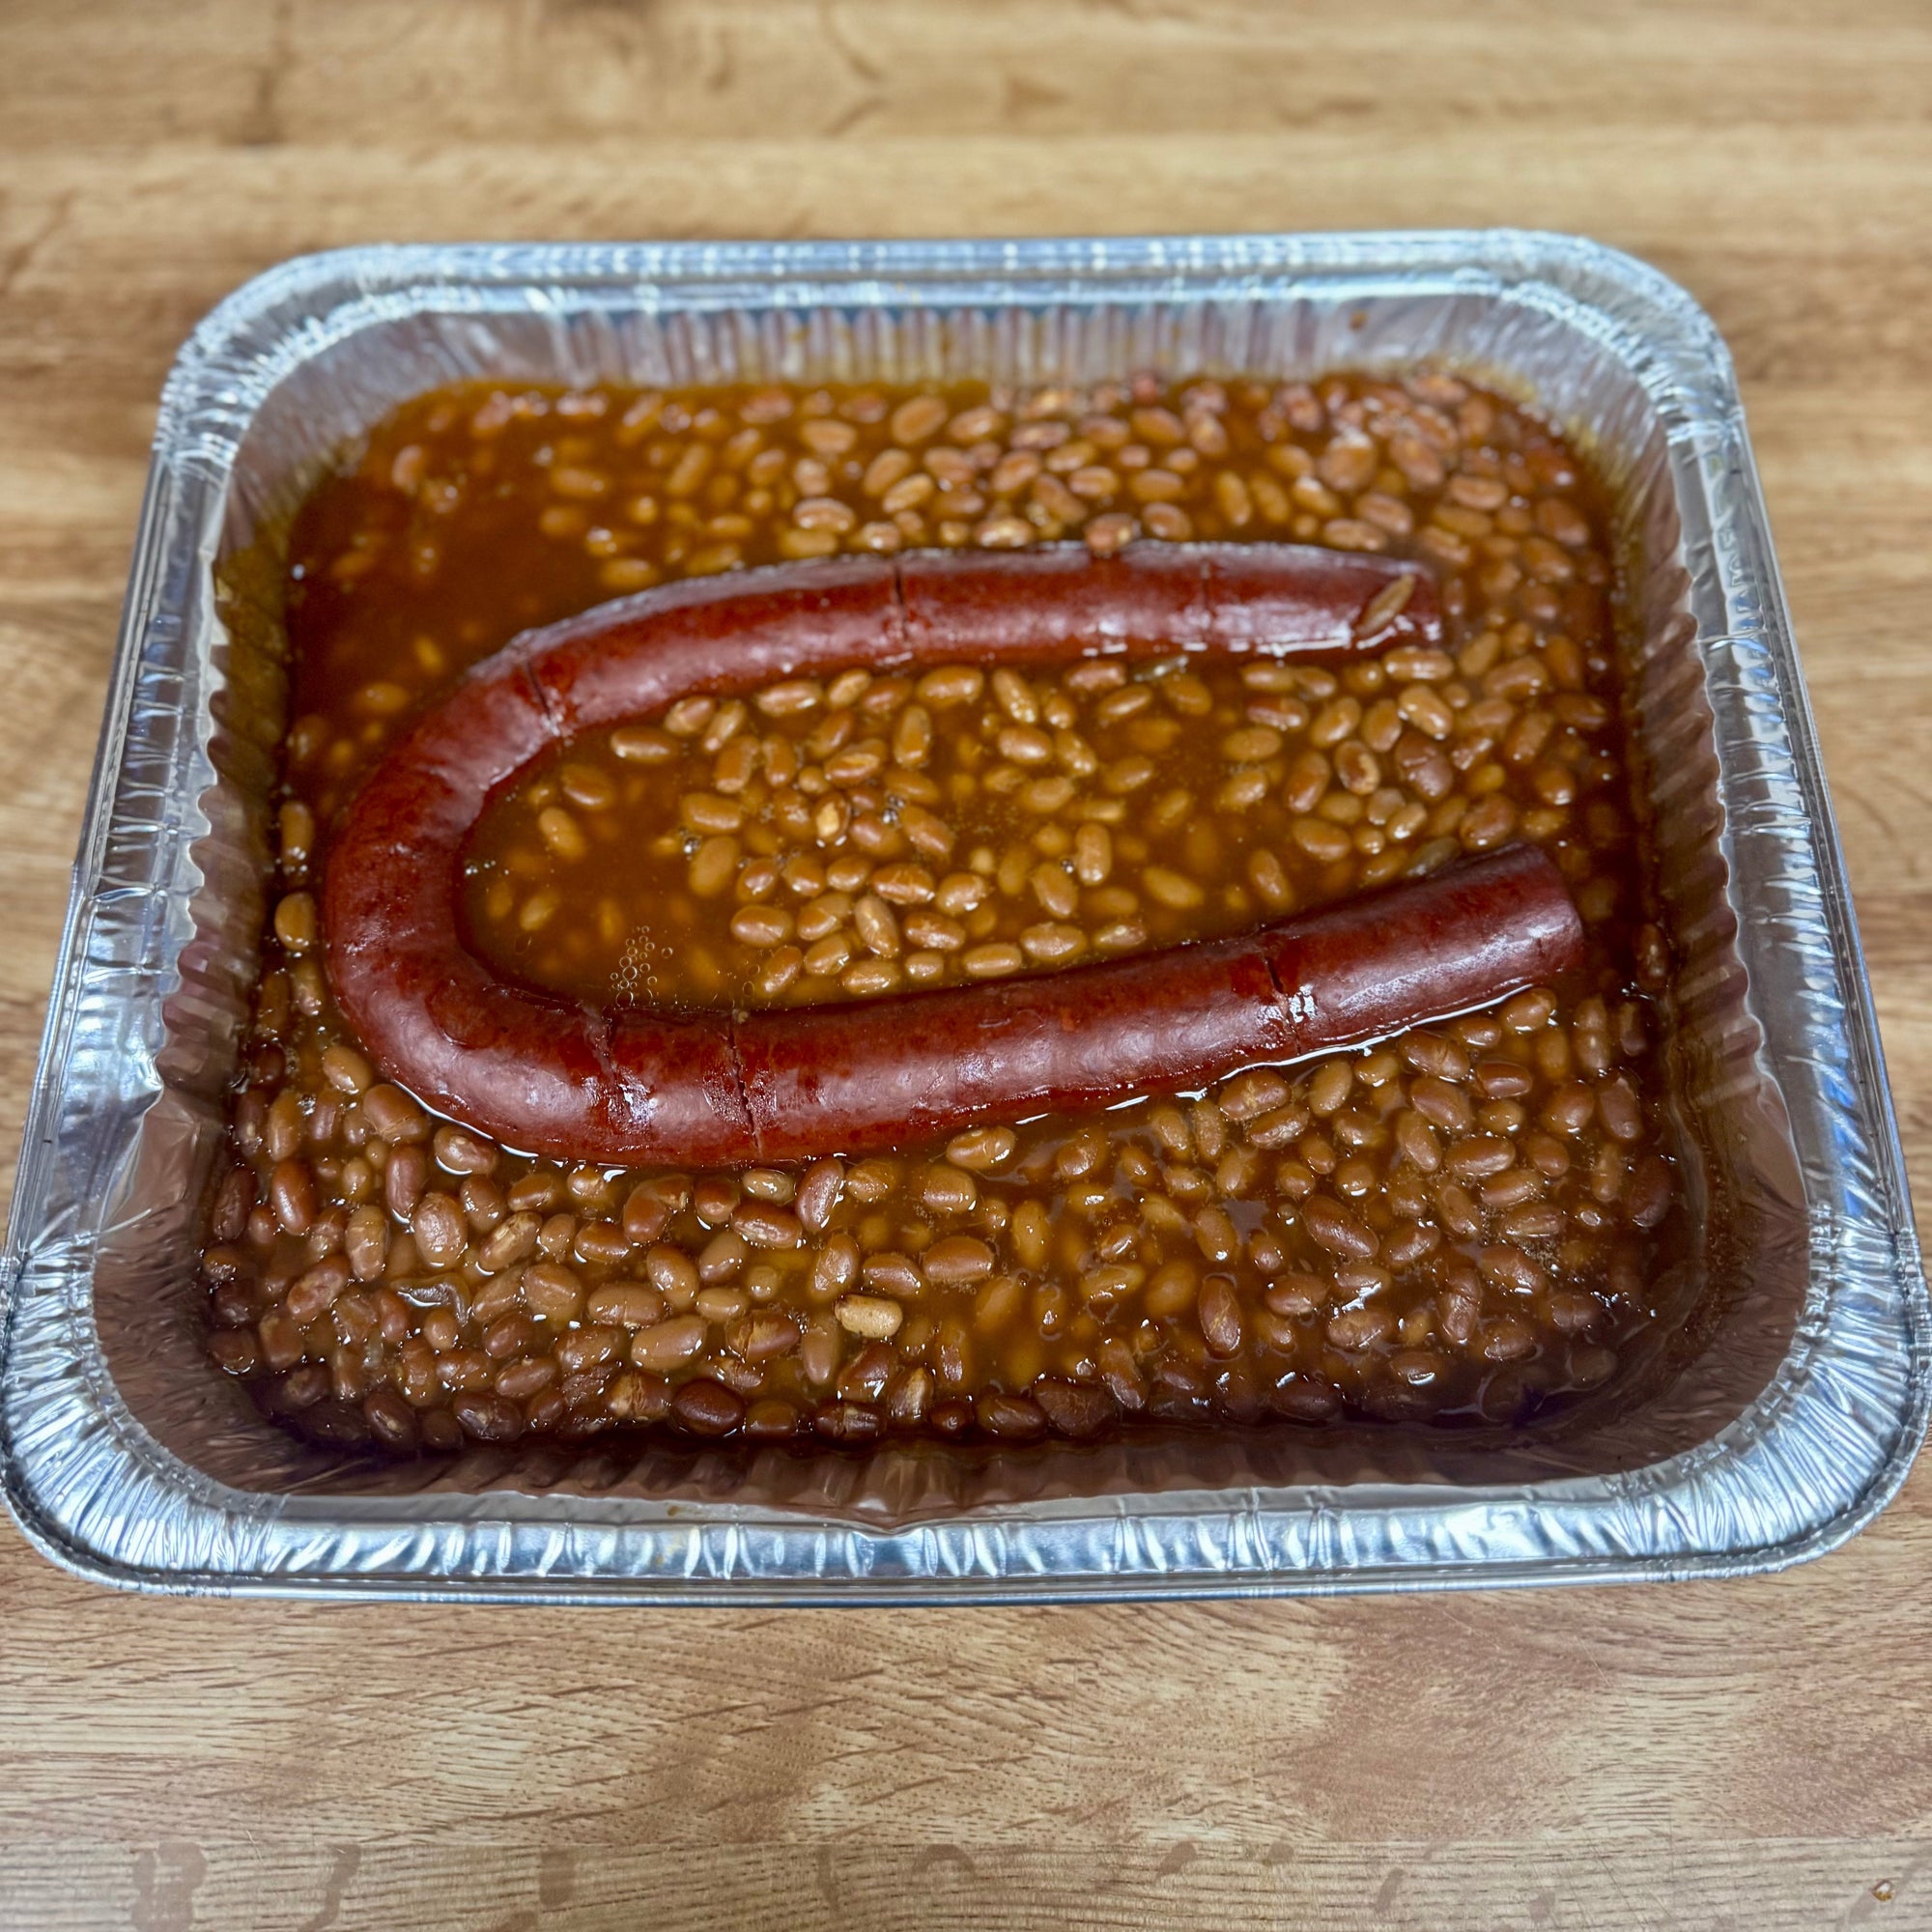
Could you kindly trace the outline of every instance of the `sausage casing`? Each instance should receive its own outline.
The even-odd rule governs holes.
[[[515,640],[470,674],[394,747],[351,807],[328,856],[324,896],[326,960],[339,1005],[384,1070],[434,1107],[514,1147],[571,1160],[711,1166],[881,1148],[984,1121],[1191,1087],[1245,1063],[1293,1059],[1470,1008],[1562,970],[1577,957],[1581,929],[1554,867],[1522,848],[1242,935],[1028,979],[818,1009],[675,1015],[632,1008],[601,1012],[499,980],[460,942],[456,899],[463,844],[492,794],[561,739],[659,712],[682,696],[746,692],[785,677],[919,663],[1046,664],[1084,654],[1334,654],[1440,637],[1433,584],[1411,567],[1370,556],[1269,545],[1145,545],[1102,560],[1078,548],[829,560],[668,585]]]

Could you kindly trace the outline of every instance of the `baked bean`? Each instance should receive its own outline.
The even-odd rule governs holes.
[[[1291,824],[1290,834],[1296,846],[1311,859],[1321,865],[1333,865],[1347,859],[1353,848],[1348,834],[1338,826],[1322,818],[1299,817]]]
[[[1423,1174],[1435,1174],[1442,1161],[1440,1147],[1432,1125],[1416,1111],[1405,1111],[1396,1117],[1395,1136],[1398,1147],[1404,1157]]]
[[[934,884],[930,872],[923,867],[908,864],[882,866],[871,877],[872,890],[880,898],[900,906],[924,904],[934,897]]]
[[[1159,866],[1148,866],[1142,873],[1143,888],[1156,902],[1173,910],[1193,910],[1204,902],[1206,895],[1204,888],[1186,875]]]
[[[514,1440],[524,1433],[525,1423],[523,1412],[517,1404],[500,1395],[463,1393],[451,1400],[450,1410],[466,1434],[481,1441],[499,1442]],[[427,1432],[428,1421],[425,1417],[424,1426]]]
[[[750,1248],[745,1236],[732,1229],[724,1229],[714,1235],[705,1244],[696,1258],[696,1271],[700,1283],[711,1285],[728,1280],[742,1268],[749,1258]]]
[[[740,856],[740,846],[736,839],[720,834],[703,839],[691,859],[687,878],[690,891],[700,897],[711,897],[723,893],[729,884]]]
[[[738,1179],[714,1176],[697,1183],[691,1197],[692,1210],[706,1228],[719,1228],[728,1219],[742,1195],[742,1183]]]
[[[371,1085],[373,1074],[369,1061],[361,1053],[338,1040],[326,1047],[321,1057],[321,1069],[326,1080],[339,1092],[353,1095],[361,1094]]]
[[[700,1354],[705,1343],[705,1322],[695,1314],[672,1318],[638,1331],[632,1339],[629,1353],[634,1364],[656,1373],[668,1373]]]
[[[981,980],[1003,977],[1020,970],[1025,963],[1024,955],[1018,945],[994,943],[970,948],[961,956],[962,969],[971,979]]]
[[[1556,1010],[1555,996],[1545,988],[1535,988],[1515,996],[1502,1007],[1499,1017],[1505,1028],[1520,1033],[1531,1033],[1547,1025]]]
[[[867,894],[856,902],[853,913],[854,923],[862,943],[882,959],[895,959],[901,951],[901,939],[897,923],[886,900],[874,894]]]
[[[699,1286],[699,1275],[696,1261],[679,1249],[665,1244],[650,1249],[642,1258],[646,1278],[673,1308],[688,1308],[693,1305]]]
[[[386,1083],[381,1083],[366,1090],[359,1100],[360,1113],[374,1133],[389,1144],[412,1143],[427,1138],[429,1133],[428,1118],[414,1101],[400,1089]]]
[[[469,1229],[459,1206],[451,1196],[439,1190],[430,1190],[419,1199],[411,1217],[411,1230],[424,1261],[437,1269],[455,1265],[469,1245]]]
[[[213,1243],[222,1244],[241,1240],[246,1232],[251,1211],[256,1208],[256,1176],[246,1166],[236,1166],[229,1169],[216,1192],[210,1216],[210,1235]]]
[[[297,1236],[307,1233],[318,1213],[318,1199],[314,1176],[307,1164],[298,1159],[286,1158],[276,1162],[269,1177],[268,1191],[275,1220],[284,1234]]]
[[[435,1159],[446,1172],[461,1176],[490,1174],[497,1162],[498,1149],[482,1137],[455,1125],[444,1125],[437,1130],[432,1143]]]
[[[1202,1284],[1199,1294],[1198,1313],[1202,1333],[1210,1350],[1219,1355],[1233,1355],[1240,1350],[1244,1332],[1239,1304],[1232,1282],[1228,1276],[1216,1274],[1208,1277]]]
[[[621,1225],[627,1244],[645,1247],[656,1241],[664,1231],[670,1217],[671,1208],[648,1183],[633,1188],[625,1202]],[[511,1206],[516,1205],[514,1189],[511,1196]]]
[[[1387,1399],[1405,1415],[1520,1401],[1487,1376],[1532,1355],[1559,1392],[1603,1380],[1640,1321],[1645,1269],[1679,1237],[1644,1003],[1539,987],[1489,1014],[1303,1067],[1248,1069],[1193,1101],[1138,1103],[1093,1121],[993,1123],[904,1158],[697,1178],[566,1173],[428,1116],[346,1036],[320,967],[314,865],[384,731],[502,639],[517,585],[541,580],[549,608],[769,557],[1079,537],[1103,554],[1134,537],[1280,535],[1434,559],[1447,614],[1442,644],[1376,643],[1416,581],[1401,578],[1360,618],[1365,652],[1340,668],[1278,660],[856,670],[681,703],[548,753],[504,789],[480,832],[465,910],[485,955],[567,998],[756,1008],[974,981],[1230,932],[1520,838],[1556,845],[1592,928],[1593,971],[1661,989],[1671,967],[1662,933],[1619,923],[1637,893],[1607,630],[1589,603],[1610,579],[1587,478],[1532,417],[1435,374],[1376,383],[1108,384],[1038,394],[931,391],[487,392],[432,425],[428,399],[372,432],[369,476],[433,506],[443,541],[470,529],[464,466],[487,450],[501,524],[462,590],[478,615],[323,694],[291,735],[268,955],[206,1266],[229,1372],[265,1378],[281,1414],[355,1402],[375,1441],[406,1451],[620,1421],[867,1443],[889,1429],[1087,1435],[1147,1406],[1236,1415],[1260,1406],[1315,1422]],[[377,523],[358,472],[341,477],[334,534],[303,566],[379,595],[408,559],[341,540]],[[291,618],[298,659],[329,618],[318,599]],[[428,1272],[447,1276],[448,1298],[420,1308],[406,1297]]]
[[[331,1257],[317,1263],[302,1273],[289,1289],[283,1306],[289,1320],[298,1328],[306,1327],[330,1306],[349,1285],[351,1272],[348,1263],[340,1257]]]
[[[1473,1111],[1468,1098],[1458,1085],[1433,1076],[1425,1076],[1412,1083],[1409,1092],[1409,1101],[1412,1108],[1431,1123],[1446,1132],[1465,1133],[1473,1122]]]
[[[1507,799],[1496,795],[1485,799],[1463,816],[1458,829],[1463,844],[1471,851],[1489,850],[1504,842],[1517,828],[1517,808]]]
[[[678,755],[675,740],[665,731],[647,725],[630,725],[613,730],[607,741],[614,756],[627,763],[662,764]]]
[[[923,1255],[923,1272],[927,1280],[941,1286],[956,1286],[983,1279],[993,1268],[995,1258],[991,1246],[974,1236],[954,1236],[936,1242]]]
[[[1335,1115],[1347,1101],[1353,1083],[1353,1068],[1347,1060],[1330,1060],[1321,1065],[1311,1079],[1309,1090],[1309,1107],[1319,1118]]]
[[[1642,1157],[1633,1169],[1625,1203],[1628,1218],[1638,1228],[1649,1231],[1662,1223],[1670,1210],[1675,1199],[1675,1183],[1669,1165],[1661,1155],[1650,1153]]]
[[[540,1218],[534,1212],[520,1212],[509,1216],[497,1224],[476,1250],[476,1264],[486,1273],[497,1273],[535,1253],[541,1223]]]
[[[1644,1131],[1641,1110],[1634,1090],[1624,1076],[1619,1075],[1603,1083],[1595,1092],[1597,1109],[1606,1131],[1617,1141],[1628,1144],[1641,1140]]]
[[[813,1234],[822,1233],[829,1224],[843,1188],[845,1170],[842,1161],[832,1159],[816,1163],[807,1171],[798,1188],[796,1199],[796,1210],[803,1227]]]
[[[1338,1205],[1320,1195],[1313,1195],[1301,1204],[1301,1223],[1312,1240],[1330,1253],[1343,1257],[1370,1259],[1378,1253],[1380,1243],[1373,1231]]]
[[[707,1436],[724,1436],[735,1432],[744,1418],[746,1405],[738,1395],[718,1381],[698,1378],[681,1383],[671,1397],[670,1415],[681,1426],[695,1434]]]
[[[619,1280],[607,1283],[590,1292],[584,1302],[585,1320],[597,1324],[634,1329],[651,1327],[663,1320],[666,1310],[664,1297],[645,1284],[634,1281]]]
[[[1208,1259],[1218,1264],[1233,1261],[1241,1251],[1241,1237],[1231,1216],[1219,1206],[1208,1206],[1195,1217],[1194,1224],[1197,1244]]]
[[[897,1332],[904,1319],[904,1311],[898,1302],[888,1297],[866,1294],[849,1294],[840,1298],[835,1312],[841,1327],[867,1340],[880,1341],[888,1340]]]
[[[1115,1421],[1119,1413],[1119,1405],[1106,1389],[1086,1383],[1061,1380],[1050,1377],[1041,1378],[1033,1385],[1032,1396],[1057,1433],[1077,1439],[1102,1435]]]
[[[1515,1162],[1515,1150],[1508,1140],[1497,1136],[1477,1134],[1463,1137],[1452,1142],[1444,1151],[1443,1164],[1452,1173],[1463,1179],[1488,1177],[1502,1172]]]
[[[390,1236],[388,1221],[382,1209],[372,1206],[355,1208],[348,1217],[343,1237],[344,1252],[356,1281],[380,1280],[384,1268]]]
[[[744,946],[766,950],[791,938],[793,927],[792,916],[781,908],[754,904],[742,908],[733,915],[729,928],[732,937]]]
[[[804,1238],[804,1226],[800,1217],[786,1208],[765,1204],[745,1201],[732,1211],[732,1227],[745,1240],[761,1249],[786,1250],[798,1247]]]
[[[1026,1396],[988,1392],[978,1397],[974,1406],[980,1427],[996,1437],[1022,1440],[1034,1439],[1045,1432],[1048,1418],[1040,1406]]]
[[[303,891],[286,895],[276,905],[273,920],[274,937],[285,951],[294,954],[304,952],[315,944],[319,933],[319,920],[313,894]]]
[[[829,1299],[850,1286],[859,1276],[861,1256],[858,1244],[849,1235],[842,1234],[835,1236],[822,1247],[814,1258],[810,1278],[810,1293],[818,1300]]]
[[[1228,1118],[1238,1122],[1246,1122],[1282,1105],[1292,1091],[1287,1080],[1275,1072],[1260,1069],[1237,1074],[1222,1086],[1217,1094],[1219,1108]]]
[[[940,1163],[928,1169],[921,1184],[920,1201],[930,1212],[945,1217],[955,1217],[969,1212],[978,1203],[978,1189],[971,1175],[947,1163]]]
[[[1372,1305],[1340,1311],[1329,1318],[1325,1325],[1325,1336],[1331,1346],[1346,1352],[1366,1350],[1386,1340],[1395,1324],[1388,1311]]]
[[[800,1344],[800,1329],[790,1315],[766,1313],[753,1316],[734,1324],[729,1333],[730,1345],[747,1363],[760,1365],[774,1361],[794,1351]]]

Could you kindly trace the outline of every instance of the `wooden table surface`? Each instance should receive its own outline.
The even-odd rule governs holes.
[[[363,240],[1099,232],[1510,223],[1581,231],[1649,257],[1709,305],[1737,356],[1854,879],[1910,1158],[1932,1176],[1932,14],[1921,0],[1427,1],[1320,10],[1219,0],[885,0],[8,1],[0,10],[0,1164],[11,1175],[52,967],[159,384],[179,341],[216,298],[281,256]],[[1776,1578],[1691,1586],[1054,1611],[576,1613],[134,1601],[66,1579],[0,1527],[0,1926],[552,1929],[674,1924],[1509,1928],[1932,1926],[1932,1460],[1879,1522],[1839,1554]]]

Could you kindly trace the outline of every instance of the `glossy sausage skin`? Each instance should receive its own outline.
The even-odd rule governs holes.
[[[561,738],[660,711],[681,696],[749,691],[788,676],[917,662],[1049,663],[1087,653],[1330,653],[1440,637],[1432,584],[1383,558],[1283,547],[1160,545],[1095,561],[1082,550],[832,560],[667,586],[516,640],[467,678],[394,747],[352,807],[329,856],[323,902],[327,967],[340,1006],[384,1072],[438,1109],[512,1146],[564,1159],[714,1166],[880,1148],[983,1121],[1196,1085],[1240,1064],[1306,1055],[1481,1004],[1572,964],[1581,933],[1558,874],[1540,853],[1514,852],[1239,937],[1025,980],[826,1008],[682,1017],[633,1009],[603,1013],[499,980],[459,942],[457,905],[461,851],[491,794]]]

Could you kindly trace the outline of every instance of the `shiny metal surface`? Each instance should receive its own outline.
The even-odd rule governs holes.
[[[0,1484],[27,1534],[55,1560],[102,1581],[154,1590],[529,1601],[923,1601],[1325,1591],[1742,1574],[1818,1554],[1856,1531],[1894,1492],[1926,1428],[1932,1329],[1889,1098],[1816,746],[1728,357],[1710,322],[1679,288],[1633,260],[1573,238],[1496,233],[1061,242],[364,249],[291,262],[236,293],[195,332],[168,383],[0,1281]],[[895,1449],[868,1459],[597,1447],[475,1451],[447,1465],[386,1465],[334,1456],[275,1432],[203,1360],[192,1257],[254,971],[281,674],[262,613],[216,595],[213,563],[291,508],[327,452],[411,392],[471,373],[563,380],[980,375],[1030,382],[1159,368],[1300,374],[1425,358],[1524,395],[1585,442],[1618,497],[1636,595],[1626,651],[1634,724],[1651,788],[1664,913],[1682,962],[1672,1049],[1707,1237],[1695,1267],[1659,1292],[1690,1313],[1628,1400],[1557,1434],[1491,1450],[1433,1437],[1250,1435],[968,1456]]]

